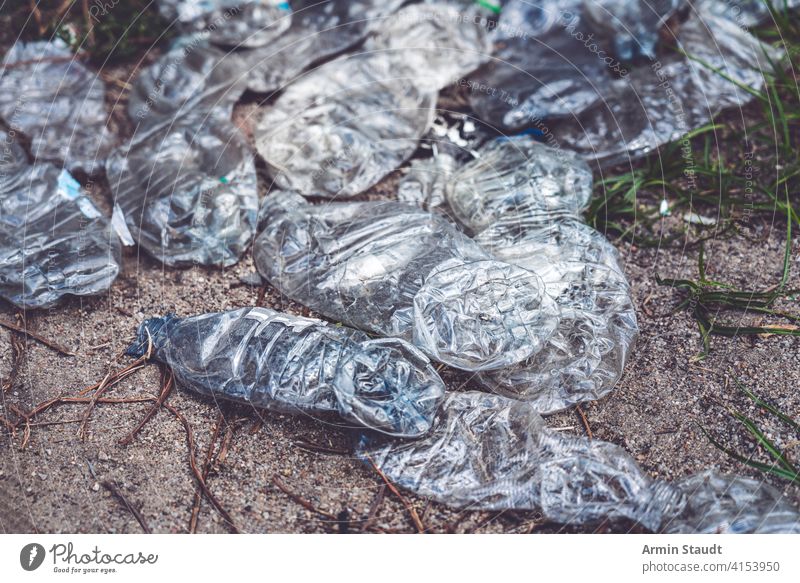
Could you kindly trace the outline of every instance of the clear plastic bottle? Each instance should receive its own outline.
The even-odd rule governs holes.
[[[467,18],[453,4],[411,4],[382,21],[365,44],[365,52],[343,56],[324,64],[290,84],[272,105],[266,107],[255,132],[257,149],[268,165],[278,188],[299,192],[303,196],[350,197],[365,191],[408,159],[431,124],[439,89],[477,67],[489,52],[485,30]]]
[[[37,161],[64,165],[70,173],[96,174],[102,171],[107,156],[114,143],[114,137],[106,126],[108,115],[105,104],[106,86],[98,74],[85,66],[62,39],[56,38],[50,41],[16,42],[5,55],[0,70],[0,116],[10,130],[24,133],[31,141],[30,151]]]
[[[0,295],[21,308],[45,308],[53,305],[65,295],[87,296],[100,294],[108,290],[121,269],[120,245],[107,220],[81,190],[80,186],[68,171],[45,162],[29,164],[27,154],[9,134],[0,131],[0,203]]]
[[[712,533],[717,532],[800,533],[800,514],[774,488],[760,481],[706,471],[675,483],[651,479],[620,446],[550,430],[530,404],[482,392],[448,393],[428,437],[412,441],[387,440],[373,434],[363,434],[357,444],[357,455],[369,463],[375,463],[392,482],[419,495],[454,507],[475,510],[539,510],[549,521],[575,525],[596,524],[605,519],[615,522],[624,519],[639,523],[651,531]]]
[[[395,437],[417,437],[427,433],[444,394],[444,385],[426,357],[414,347],[398,339],[370,339],[365,333],[344,327],[329,325],[319,320],[283,314],[264,308],[243,308],[233,311],[180,318],[169,316],[147,319],[139,328],[136,341],[128,350],[128,355],[141,357],[151,348],[153,357],[169,366],[182,386],[207,396],[283,412],[314,414],[336,412],[345,420]]]
[[[475,241],[499,260],[523,267],[541,277],[547,292],[560,307],[559,325],[542,349],[516,365],[479,373],[478,378],[482,385],[501,394],[530,401],[541,413],[550,413],[584,401],[599,399],[612,389],[620,377],[638,331],[630,288],[619,264],[617,251],[602,235],[580,220],[581,213],[588,206],[592,193],[592,174],[586,163],[572,152],[549,147],[525,136],[494,141],[479,150],[477,159],[456,170],[448,183],[447,196],[453,215],[474,237]]]
[[[432,358],[465,370],[485,370],[506,367],[521,361],[540,350],[558,324],[560,312],[535,273],[495,259],[442,216],[397,202],[366,202],[310,204],[297,194],[278,192],[267,197],[264,228],[255,243],[254,256],[258,271],[284,294],[333,320],[386,336],[396,336],[412,342]]]

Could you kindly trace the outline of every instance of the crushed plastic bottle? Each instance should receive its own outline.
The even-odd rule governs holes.
[[[109,158],[107,173],[119,221],[125,223],[132,236],[150,255],[170,266],[208,265],[227,266],[236,263],[248,248],[255,233],[258,210],[258,195],[254,156],[244,137],[231,122],[209,117],[205,119],[193,115],[172,124],[150,127],[137,133],[130,143],[114,152]]]
[[[120,271],[120,246],[108,223],[68,171],[45,162],[29,164],[27,154],[10,134],[0,131],[0,136],[3,146],[0,150],[0,295],[21,308],[45,308],[53,305],[66,295],[86,296],[99,294],[107,291]]]
[[[471,107],[482,121],[503,131],[514,132],[530,127],[545,127],[554,119],[577,115],[601,99],[611,78],[606,69],[606,64],[584,46],[585,38],[591,31],[587,29],[582,9],[583,0],[546,0],[539,2],[530,2],[523,0],[509,0],[503,9],[497,26],[493,33],[494,49],[491,60],[469,77],[467,85]]]
[[[697,61],[672,53],[654,62],[632,70],[625,81],[606,87],[603,102],[585,110],[575,119],[556,124],[553,129],[562,146],[578,152],[588,158],[595,158],[605,165],[611,165],[653,153],[663,144],[680,140],[690,131],[704,124],[722,109],[744,106],[753,96],[707,66],[713,67],[743,87],[759,90],[764,84],[763,71],[770,69],[768,57],[777,63],[781,54],[761,43],[735,23],[698,8],[697,15],[682,23],[677,30],[677,43],[680,49]]]
[[[559,145],[607,165],[650,154],[666,142],[678,140],[725,108],[742,106],[753,98],[747,91],[735,87],[729,80],[679,52],[681,51],[715,68],[742,85],[758,90],[763,84],[763,71],[769,68],[767,56],[777,61],[779,54],[754,38],[742,24],[715,16],[712,2],[700,3],[687,12],[678,0],[665,0],[647,5],[613,0],[550,0],[534,3],[511,0],[503,11],[494,36],[496,57],[470,77],[468,85],[471,105],[482,121],[514,133],[529,127],[547,131],[557,137]],[[667,16],[679,21],[668,41],[680,50],[653,51],[653,47]],[[611,56],[612,49],[602,48],[604,36],[618,42],[616,50],[627,54],[631,45],[638,48],[640,63],[632,65],[623,57]],[[619,35],[619,27],[626,22],[630,35]],[[603,18],[605,8],[617,15],[617,19]],[[626,7],[622,12],[612,7],[619,5]]]
[[[286,0],[252,0],[248,1],[236,0],[158,0],[159,12],[171,22],[176,22],[182,33],[203,33],[212,43],[224,46],[238,48],[249,48],[260,47],[272,43],[287,31],[291,23],[291,8]]]
[[[408,6],[383,21],[365,46],[365,52],[341,57],[323,65],[289,85],[273,105],[267,107],[256,129],[256,145],[279,188],[298,192],[306,196],[349,197],[365,191],[407,160],[430,125],[439,89],[478,66],[488,50],[484,29],[465,19],[455,6],[444,4],[417,4]]]
[[[95,174],[103,169],[106,157],[113,144],[113,137],[106,127],[105,85],[98,75],[84,66],[61,39],[56,38],[51,41],[24,42],[19,40],[7,53],[0,69],[0,116],[11,131],[24,133],[31,141],[31,151],[36,160],[65,166],[71,173],[80,172]]]
[[[126,353],[140,358],[152,347],[153,357],[171,367],[180,385],[204,395],[282,412],[314,414],[336,412],[345,420],[395,437],[418,437],[427,433],[444,394],[445,386],[426,357],[414,347],[399,339],[371,339],[364,333],[348,328],[331,326],[319,320],[282,314],[265,308],[244,308],[232,311],[182,318],[171,316],[148,319],[140,325],[136,340]]]
[[[496,260],[443,217],[397,202],[368,202],[309,204],[298,194],[280,192],[267,196],[264,229],[255,242],[254,259],[260,274],[285,295],[334,320],[386,336],[399,337],[413,343],[434,359],[465,370],[486,370],[504,367],[521,361],[538,351],[559,323],[559,315],[555,302],[546,294],[540,277],[524,269]]]
[[[734,475],[722,475],[709,469],[676,482],[687,498],[688,503],[683,512],[663,525],[663,531],[671,533],[696,533],[701,534],[734,533],[800,533],[800,515],[779,491],[762,480],[757,480]]]
[[[248,88],[252,91],[266,93],[278,90],[313,64],[338,54],[363,41],[369,32],[381,23],[384,18],[398,9],[406,0],[295,0],[291,2],[293,12],[289,29],[267,46],[242,53],[247,73]]]
[[[800,532],[800,514],[787,503],[774,488],[754,480],[705,472],[676,484],[650,478],[622,448],[613,444],[553,431],[528,403],[484,393],[448,393],[437,415],[431,433],[422,439],[410,441],[387,440],[375,435],[363,434],[357,444],[357,456],[369,463],[373,462],[392,482],[423,497],[455,507],[476,510],[539,510],[549,521],[577,525],[595,524],[603,520],[631,520],[652,531],[687,532]]]
[[[668,22],[680,10],[687,6],[686,0],[650,0],[643,2],[636,0],[583,0],[583,11],[589,24],[598,32],[598,40],[622,63],[656,59],[656,47],[659,41],[659,34]]]
[[[547,292],[559,306],[561,315],[558,327],[541,350],[517,365],[479,373],[478,380],[484,386],[502,395],[529,400],[540,413],[550,413],[581,402],[599,399],[610,391],[619,379],[638,331],[630,289],[619,263],[617,251],[603,236],[579,219],[592,196],[592,174],[586,163],[574,153],[549,147],[524,136],[519,138],[497,140],[480,149],[478,158],[456,170],[448,183],[447,198],[453,215],[474,237],[475,241],[499,260],[523,267],[541,277]]]
[[[128,115],[140,129],[161,124],[176,123],[189,116],[200,118],[211,117],[229,120],[235,104],[246,88],[245,66],[239,54],[220,50],[210,45],[199,36],[185,36],[177,39],[166,54],[140,72],[133,84],[128,103]]]
[[[237,262],[248,248],[255,234],[258,206],[258,188],[253,151],[242,134],[230,120],[234,104],[246,88],[241,63],[236,53],[226,53],[211,46],[199,37],[179,38],[164,56],[141,73],[135,82],[128,106],[129,116],[138,125],[131,141],[113,152],[109,158],[107,173],[115,204],[115,225],[126,244],[137,242],[151,255],[169,266],[209,265],[228,266]]]

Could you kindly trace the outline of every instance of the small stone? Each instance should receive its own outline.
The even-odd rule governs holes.
[[[97,492],[98,492],[100,488],[100,484],[97,482],[95,482],[92,487],[92,491]]]

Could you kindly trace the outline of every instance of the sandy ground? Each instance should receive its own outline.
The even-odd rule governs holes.
[[[734,406],[763,423],[769,436],[797,460],[800,451],[795,437],[762,415],[732,385],[727,375],[735,375],[794,417],[800,416],[800,340],[785,337],[713,339],[713,352],[704,362],[693,361],[700,348],[696,327],[687,313],[669,314],[679,294],[656,284],[655,277],[696,276],[697,248],[676,246],[660,250],[621,244],[620,248],[637,304],[641,335],[621,383],[608,397],[583,407],[594,437],[623,445],[653,477],[676,479],[709,467],[763,479],[763,475],[729,459],[705,440],[698,423],[741,452],[754,449],[742,430],[726,413],[723,405]],[[118,443],[140,420],[149,404],[99,404],[91,417],[85,440],[77,435],[85,405],[64,405],[35,418],[27,445],[21,432],[13,437],[0,427],[0,530],[7,532],[141,532],[142,526],[101,483],[111,480],[154,532],[187,532],[196,490],[188,461],[186,434],[182,425],[165,410],[160,410],[128,447]],[[298,442],[309,442],[347,451],[350,433],[328,421],[268,413],[216,403],[179,388],[168,400],[192,426],[200,464],[204,459],[216,424],[222,420],[215,452],[225,451],[212,464],[207,484],[243,532],[349,532],[361,530],[382,483],[379,475],[348,455],[308,451]],[[254,305],[260,292],[239,280],[254,270],[250,256],[231,269],[167,270],[135,250],[126,251],[124,271],[106,297],[70,300],[53,310],[27,313],[27,328],[74,350],[76,356],[61,356],[45,346],[15,334],[24,347],[16,366],[11,332],[0,330],[0,379],[11,384],[2,397],[0,415],[7,415],[11,404],[24,410],[50,398],[75,393],[131,361],[120,355],[143,318],[168,312],[187,315]],[[769,287],[779,279],[785,227],[764,217],[751,217],[751,238],[716,239],[708,244],[709,277],[755,287]],[[408,494],[431,532],[561,532],[573,529],[543,523],[534,513],[456,511]],[[159,367],[150,364],[108,391],[107,397],[155,396],[161,388]],[[371,525],[371,530],[415,531],[404,506],[388,490]],[[203,499],[197,527],[198,532],[227,532],[229,528]],[[587,431],[573,410],[549,417],[548,424],[582,436]],[[296,313],[309,313],[268,289],[263,304]],[[111,85],[108,104],[115,106],[114,120],[124,135],[124,116],[116,97],[124,92],[120,83]],[[302,506],[274,485],[273,476],[315,508],[337,518],[333,520]],[[92,194],[100,206],[108,207],[108,194],[100,183]],[[600,524],[596,530],[626,532],[636,526]],[[0,318],[14,322],[16,311],[3,303]],[[796,505],[800,502],[800,487],[783,488]],[[797,256],[793,258],[793,287],[800,287]],[[253,107],[239,108],[239,119],[246,119]],[[786,486],[777,480],[765,478],[776,487]]]

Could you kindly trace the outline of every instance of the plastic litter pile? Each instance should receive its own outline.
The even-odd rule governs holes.
[[[761,2],[744,2],[736,22],[723,1],[566,0],[507,0],[498,16],[468,1],[298,1],[158,0],[159,9],[182,33],[167,52],[135,78],[127,104],[135,134],[115,147],[105,127],[104,86],[96,75],[75,60],[38,59],[71,54],[61,42],[18,44],[6,56],[0,78],[0,114],[8,130],[0,170],[0,295],[21,307],[48,307],[64,295],[98,294],[108,289],[120,269],[120,244],[137,245],[167,266],[235,264],[252,247],[257,270],[273,287],[331,322],[256,307],[183,318],[170,315],[144,320],[127,354],[138,357],[148,354],[172,368],[180,385],[203,395],[275,411],[307,414],[353,430],[357,454],[401,487],[445,504],[476,509],[538,509],[551,521],[574,524],[627,519],[656,532],[799,532],[800,515],[775,489],[754,480],[707,471],[674,483],[651,479],[620,446],[552,431],[540,415],[605,396],[619,380],[638,331],[631,293],[615,247],[581,220],[594,191],[590,161],[607,164],[648,154],[709,120],[717,111],[747,102],[749,94],[710,69],[718,69],[745,87],[759,88],[766,58],[781,58],[742,28],[764,18]],[[104,168],[113,195],[111,219],[100,213],[69,173],[73,169],[92,174]],[[246,90],[263,94],[252,146],[231,119],[237,102]],[[430,361],[471,373],[474,391],[450,392]],[[464,89],[469,115],[436,111],[442,94],[455,86]],[[260,156],[270,176],[269,194],[260,198],[256,166]],[[397,170],[392,201],[372,189]],[[559,142],[539,143],[529,130]],[[14,134],[26,135],[31,157]]]

